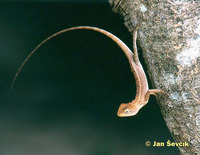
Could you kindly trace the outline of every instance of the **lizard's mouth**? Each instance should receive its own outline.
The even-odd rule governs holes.
[[[131,113],[125,114],[127,113],[119,113],[118,111],[117,116],[120,117],[129,117],[133,116],[137,114],[137,112]]]

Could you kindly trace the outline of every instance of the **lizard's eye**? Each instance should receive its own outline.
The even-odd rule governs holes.
[[[125,109],[124,112],[127,113],[129,112],[129,109]]]

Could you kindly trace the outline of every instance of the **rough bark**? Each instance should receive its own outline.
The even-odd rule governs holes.
[[[167,99],[160,97],[160,102],[159,104],[164,118],[173,138],[177,142],[188,142],[190,146],[179,146],[180,154],[200,154],[200,77],[200,1],[174,0],[176,1],[170,0],[163,1],[157,0],[109,0],[114,12],[118,13],[124,17],[125,24],[129,31],[132,32],[135,26],[139,23],[140,27],[138,35],[139,44],[143,51],[143,55],[147,64],[150,77],[155,88],[160,88],[169,93],[169,97]]]

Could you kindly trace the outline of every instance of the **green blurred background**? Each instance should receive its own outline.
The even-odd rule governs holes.
[[[27,63],[21,72],[12,91],[10,89],[11,82],[17,70],[25,58],[35,46],[48,36],[60,30],[74,26],[83,25],[87,25],[99,27],[107,30],[116,35],[132,49],[132,39],[130,34],[123,23],[123,19],[113,12],[107,1],[96,3],[88,2],[83,3],[78,2],[74,3],[66,2],[0,2],[0,9],[0,90],[0,154],[5,155],[104,155],[122,155],[126,154],[157,155],[179,154],[178,148],[169,147],[145,147],[145,140],[165,142],[169,140],[173,141],[164,121],[157,103],[155,97],[151,97],[149,102],[136,116],[128,118],[117,118],[116,113],[120,104],[130,102],[135,96],[135,81],[130,69],[127,59],[119,47],[112,41],[108,38],[96,32],[83,30],[74,31],[63,34],[49,41],[36,52]],[[145,65],[143,60],[141,51],[139,51],[143,65]]]

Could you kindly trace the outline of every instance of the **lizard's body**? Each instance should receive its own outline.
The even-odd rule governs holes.
[[[13,87],[15,81],[18,75],[22,68],[28,60],[40,46],[52,38],[62,33],[73,30],[82,29],[93,30],[101,33],[107,36],[113,40],[113,41],[119,45],[119,46],[123,51],[128,59],[130,66],[135,78],[136,82],[137,92],[134,100],[133,101],[126,104],[122,103],[119,108],[117,115],[120,117],[132,116],[134,115],[148,102],[150,93],[151,94],[160,93],[165,93],[161,90],[155,89],[150,89],[149,91],[146,75],[140,62],[138,56],[136,42],[137,35],[137,31],[136,28],[133,34],[133,54],[131,51],[120,39],[111,33],[102,29],[96,27],[86,26],[79,26],[75,27],[69,28],[58,32],[52,35],[43,41],[29,54],[20,67],[17,72],[12,83],[11,87]]]

